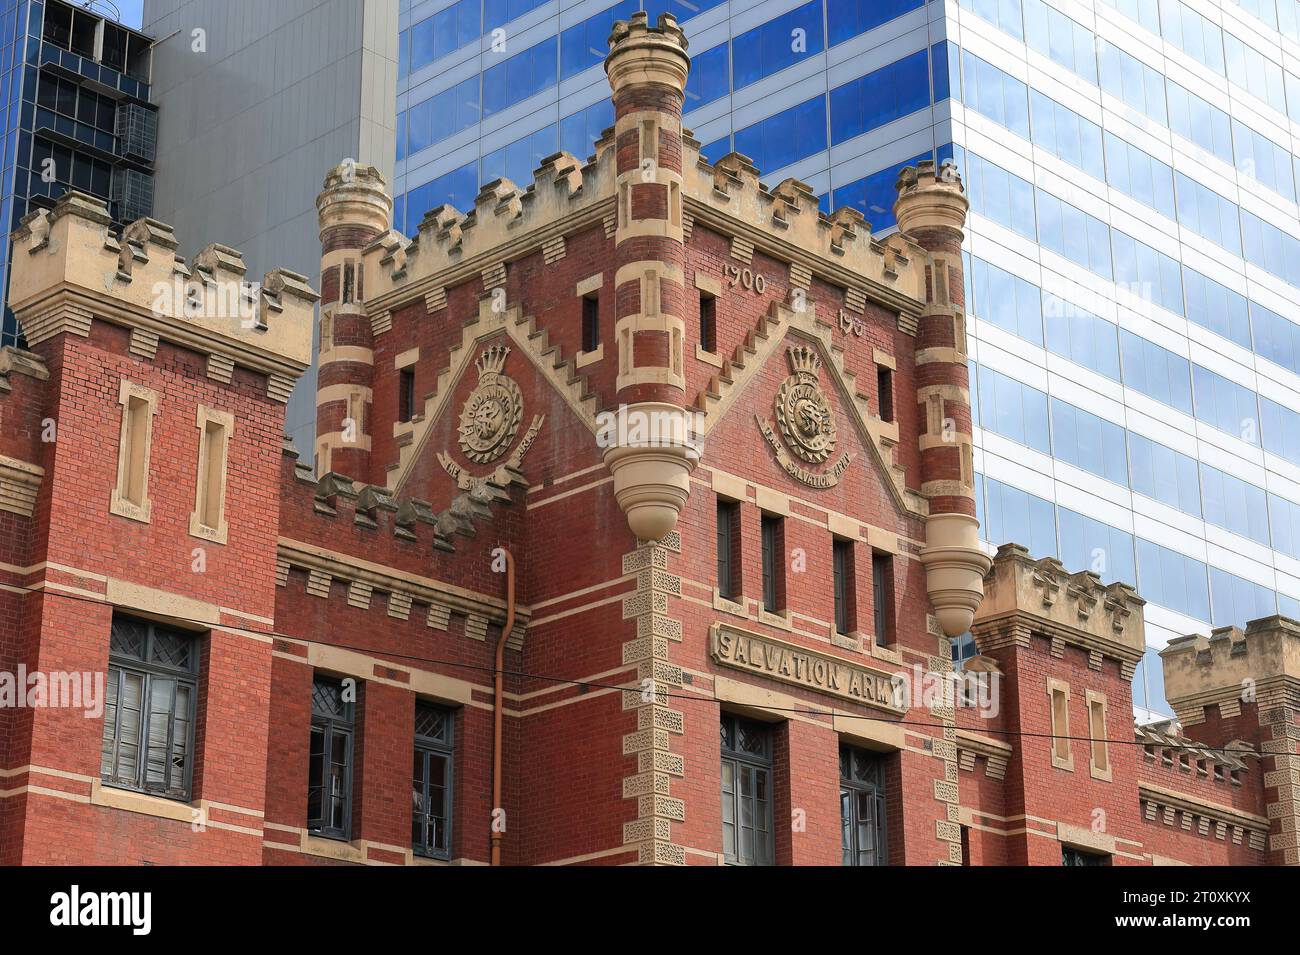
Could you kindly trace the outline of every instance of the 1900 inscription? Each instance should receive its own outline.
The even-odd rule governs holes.
[[[845,700],[897,713],[903,713],[906,708],[895,704],[891,675],[863,667],[849,661],[718,623],[711,628],[711,656],[717,664],[758,673],[766,677],[835,696]]]

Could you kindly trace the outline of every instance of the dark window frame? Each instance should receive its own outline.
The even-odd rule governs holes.
[[[321,684],[337,685],[341,694],[346,693],[346,685],[342,680],[325,676],[315,676],[312,685],[312,714],[309,739],[308,793],[308,830],[312,835],[345,841],[350,839],[352,820],[356,722],[356,702],[344,702],[344,715],[335,716],[323,712],[316,707],[316,685]],[[325,763],[329,756],[336,735],[342,735],[346,741],[342,791],[337,794],[326,792]],[[320,782],[314,784],[310,739],[319,731],[322,737]],[[341,803],[341,826],[326,825],[326,820],[333,817],[333,804],[337,801]],[[313,789],[320,789],[319,815],[313,815],[311,806]]]
[[[1106,854],[1090,852],[1067,845],[1062,845],[1062,866],[1069,867],[1110,866],[1112,857]]]
[[[595,295],[587,295],[582,297],[582,352],[587,353],[592,353],[598,350],[601,344],[599,313],[599,298]]]
[[[703,351],[711,354],[717,352],[717,342],[716,297],[707,293],[700,293],[700,346]]]
[[[774,790],[774,770],[773,763],[774,735],[772,726],[723,712],[720,717],[722,774],[720,780],[723,815],[723,845],[725,862],[730,865],[775,865]],[[743,812],[746,799],[750,802],[752,825],[752,852],[742,857],[741,843]],[[740,748],[736,742],[746,733],[750,739],[760,738],[764,744],[762,753]],[[727,852],[727,831],[726,810],[729,804],[732,811],[732,850]],[[752,793],[747,797],[740,783],[747,771],[752,781]],[[765,806],[759,807],[760,779],[766,782]],[[732,791],[728,793],[726,788],[727,768],[731,769]],[[760,832],[760,822],[767,828]]]
[[[740,503],[720,496],[717,500],[716,520],[717,538],[717,584],[719,597],[736,602],[740,597],[742,584],[739,552],[740,534]]]
[[[416,731],[414,735],[414,759],[420,762],[422,776],[413,780],[412,832],[414,853],[422,857],[446,860],[451,858],[454,817],[454,768],[455,710],[419,699],[416,703]],[[443,759],[442,787],[444,794],[442,847],[429,845],[429,825],[434,816],[430,812],[429,790],[431,783],[431,770],[434,760]],[[423,735],[419,732],[421,710],[441,712],[443,719],[443,734],[439,737]],[[414,790],[415,783],[421,780],[423,784],[423,791],[417,794]]]
[[[415,398],[415,370],[413,365],[399,369],[398,392],[398,420],[403,423],[411,421],[414,416],[416,403]]]
[[[889,423],[895,421],[894,398],[894,374],[892,369],[885,365],[877,365],[878,410],[879,416],[883,422]]]
[[[886,776],[884,760],[880,754],[846,744],[840,744],[840,783],[842,864],[846,866],[872,865],[881,866],[888,864],[888,809],[886,795]],[[874,845],[870,848],[863,848],[860,843],[861,828],[864,823],[870,824]],[[864,799],[872,814],[869,820],[861,818]],[[862,772],[856,758],[865,760],[867,769]],[[862,862],[863,853],[870,853],[870,861]]]
[[[199,634],[124,615],[114,615],[110,645],[100,769],[101,782],[108,787],[129,790],[187,802],[191,799],[196,746],[197,705],[201,647]],[[167,736],[164,746],[165,759],[161,784],[149,781],[149,729],[154,713],[154,689],[159,682],[173,684],[167,720]],[[134,771],[128,774],[121,771],[123,691],[130,675],[140,680],[139,720],[135,737],[136,757]],[[159,636],[178,638],[189,643],[188,667],[172,666],[154,659]],[[189,698],[182,755],[184,760],[180,780],[173,780],[178,713],[177,707],[181,688],[187,689]],[[113,646],[114,642],[127,626],[146,628],[138,656]],[[105,760],[111,758],[111,770],[106,773]]]
[[[854,542],[846,538],[834,537],[832,548],[834,606],[834,624],[837,633],[848,635],[856,631],[856,606],[854,586],[855,576],[855,551]]]
[[[892,555],[882,551],[872,550],[873,619],[874,635],[877,646],[886,647],[894,643],[894,563]]]
[[[769,613],[778,614],[784,612],[786,592],[784,574],[784,519],[778,515],[763,513],[761,519],[762,563],[762,589],[763,609]]]

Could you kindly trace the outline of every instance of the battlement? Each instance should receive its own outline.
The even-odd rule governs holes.
[[[235,364],[269,376],[269,392],[281,402],[310,362],[313,307],[317,297],[304,276],[281,268],[271,271],[258,283],[249,282],[240,252],[219,244],[208,245],[188,262],[176,254],[178,243],[170,226],[149,218],[137,220],[115,236],[104,202],[73,190],[61,197],[53,210],[38,209],[24,217],[14,236],[14,267],[8,300],[33,348],[61,333],[88,335],[92,318],[131,328],[134,352],[151,355],[160,339],[205,354],[227,367]]]
[[[1067,644],[1083,649],[1097,667],[1104,656],[1117,660],[1126,679],[1130,678],[1145,649],[1142,607],[1146,604],[1133,588],[1123,583],[1102,584],[1099,576],[1088,571],[1069,573],[1057,558],[1033,559],[1026,548],[1016,544],[1001,545],[984,580],[984,596],[972,626],[981,653],[1009,644],[1027,645],[1031,634],[1044,636],[1052,640],[1054,656]]]
[[[1257,702],[1261,709],[1283,704],[1297,705],[1300,701],[1300,623],[1280,615],[1250,621],[1244,631],[1236,627],[1215,628],[1210,636],[1190,635],[1172,640],[1161,653],[1164,670],[1166,697],[1178,716],[1186,723],[1202,722],[1206,706],[1217,705],[1221,716],[1227,719],[1238,714],[1243,703]]]
[[[390,313],[420,298],[440,299],[445,289],[523,257],[601,222],[610,236],[615,224],[615,149],[611,135],[597,143],[597,156],[587,164],[563,151],[547,158],[534,174],[534,181],[524,188],[504,178],[483,185],[472,209],[463,213],[446,204],[426,212],[413,239],[387,228],[364,251],[367,279],[365,307],[374,328],[381,333]],[[699,155],[699,143],[688,135],[683,136],[685,208],[687,227],[699,222],[729,237],[738,237],[777,259],[801,265],[814,275],[887,303],[913,321],[924,308],[924,252],[900,232],[878,241],[860,211],[845,206],[827,215],[819,210],[817,198],[807,185],[791,178],[769,189],[748,157],[732,152],[711,165]]]

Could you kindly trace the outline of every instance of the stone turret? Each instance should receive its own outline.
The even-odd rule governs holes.
[[[346,160],[327,174],[317,205],[322,248],[321,269],[321,303],[319,325],[319,372],[317,382],[317,435],[315,449],[317,473],[336,472],[356,479],[369,480],[371,438],[368,408],[372,401],[373,343],[372,328],[362,304],[365,292],[362,251],[391,226],[392,202],[383,177],[377,169]]]
[[[685,252],[683,225],[682,111],[689,66],[686,38],[672,15],[661,15],[656,27],[649,27],[646,13],[636,13],[629,22],[615,23],[605,66],[613,92],[615,111],[616,171],[615,290],[618,403],[626,409],[627,428],[621,427],[605,454],[605,462],[614,477],[616,497],[634,533],[643,540],[659,540],[671,532],[689,493],[689,475],[700,458],[686,431],[684,354]]]
[[[980,547],[974,497],[971,402],[967,359],[961,245],[968,202],[959,176],[950,164],[938,169],[930,161],[905,169],[899,180],[900,195],[895,205],[899,229],[927,252],[926,306],[918,322],[915,366],[916,396],[920,423],[921,492],[929,503],[925,546],[920,557],[927,573],[927,587],[933,609],[945,634],[954,637],[968,630],[983,595],[982,581],[991,563]]]

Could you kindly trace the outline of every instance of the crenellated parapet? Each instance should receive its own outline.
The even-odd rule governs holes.
[[[1100,669],[1105,658],[1117,662],[1124,679],[1130,680],[1146,648],[1142,608],[1146,602],[1126,583],[1103,584],[1097,575],[1087,571],[1071,573],[1055,558],[1034,559],[1024,547],[1014,544],[1001,545],[983,582],[984,596],[971,628],[981,654],[1009,646],[1028,646],[1033,635],[1048,639],[1052,656],[1061,657],[1067,646],[1086,652],[1090,669]]]
[[[786,179],[771,189],[760,180],[761,173],[745,155],[732,152],[711,164],[699,154],[700,144],[688,134],[684,135],[686,210],[688,224],[700,223],[726,236],[739,236],[766,254],[847,291],[847,302],[876,301],[899,313],[899,328],[914,334],[925,297],[924,249],[905,233],[895,233],[882,240],[873,237],[871,226],[857,209],[845,206],[825,214],[810,186],[796,179]]]
[[[73,190],[60,198],[53,210],[40,209],[26,215],[14,235],[14,258],[22,266],[13,270],[8,299],[33,349],[60,334],[89,335],[92,321],[104,321],[131,329],[132,352],[151,358],[161,340],[207,355],[211,372],[228,381],[233,366],[243,367],[268,377],[268,395],[282,402],[310,362],[312,309],[317,297],[304,276],[280,268],[266,274],[260,283],[250,282],[240,252],[221,245],[209,245],[187,262],[175,253],[178,244],[170,227],[153,219],[137,220],[115,236],[104,202]]]
[[[1206,707],[1216,706],[1221,717],[1230,718],[1240,714],[1244,703],[1256,703],[1262,709],[1278,706],[1300,707],[1300,623],[1284,617],[1277,616],[1250,621],[1244,631],[1236,627],[1215,628],[1210,636],[1192,635],[1172,640],[1161,653],[1167,699],[1184,726],[1204,722]]]
[[[605,149],[595,161],[585,165],[567,152],[548,157],[525,188],[503,178],[482,186],[472,210],[463,213],[445,204],[425,213],[412,240],[388,227],[364,249],[368,286],[365,307],[376,336],[390,329],[392,313],[413,301],[425,301],[433,312],[445,305],[447,288],[480,279],[485,292],[502,283],[509,263],[564,242],[564,237],[590,228],[613,215],[614,155]]]
[[[504,179],[485,184],[471,209],[463,213],[445,204],[425,213],[413,240],[386,226],[364,251],[367,281],[365,308],[377,336],[390,328],[394,311],[421,299],[434,311],[445,305],[447,289],[487,276],[488,281],[522,257],[563,247],[564,239],[602,223],[611,239],[616,233],[616,141],[612,131],[596,145],[596,156],[586,163],[565,152],[552,155],[535,171],[533,182],[520,185]],[[897,233],[878,240],[859,211],[845,207],[825,215],[809,186],[791,178],[769,190],[748,158],[733,152],[711,165],[699,155],[700,144],[683,130],[681,187],[685,197],[680,226],[687,236],[697,221],[727,237],[738,237],[756,249],[807,274],[846,289],[849,304],[877,301],[899,314],[899,328],[914,334],[925,300],[925,251],[908,236]]]

